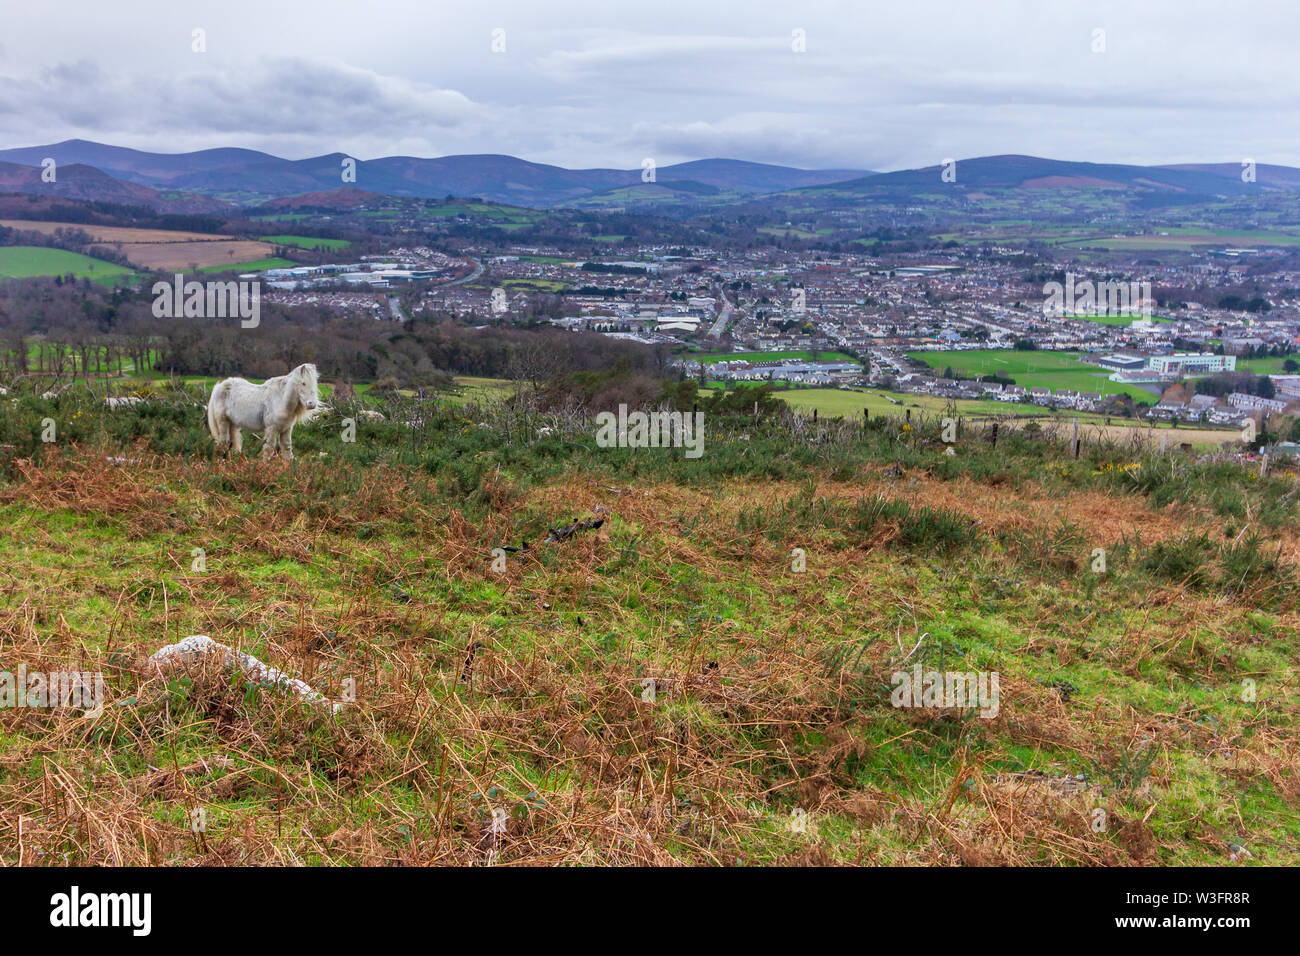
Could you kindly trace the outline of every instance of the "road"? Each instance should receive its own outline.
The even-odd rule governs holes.
[[[481,276],[484,270],[484,264],[479,260],[471,257],[471,260],[474,264],[475,268],[473,273],[469,275],[444,284],[442,288],[449,287],[471,282]]]
[[[733,309],[731,305],[724,295],[722,298],[723,303],[723,307],[719,317],[710,330],[707,337],[714,338],[720,337],[730,320]]]

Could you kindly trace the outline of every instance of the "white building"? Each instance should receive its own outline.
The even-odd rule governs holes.
[[[1211,374],[1235,370],[1236,357],[1231,355],[1219,355],[1204,353],[1176,353],[1165,356],[1152,356],[1147,362],[1147,370],[1163,376],[1175,377],[1186,374]]]

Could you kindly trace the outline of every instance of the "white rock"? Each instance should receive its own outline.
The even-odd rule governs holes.
[[[218,643],[205,635],[192,635],[174,644],[163,647],[148,659],[160,671],[171,666],[197,664],[212,655],[222,655],[224,666],[229,669],[239,669],[249,678],[265,684],[272,684],[286,688],[308,702],[332,706],[332,713],[337,713],[342,709],[340,704],[333,703],[302,681],[291,677],[265,664],[253,656]]]

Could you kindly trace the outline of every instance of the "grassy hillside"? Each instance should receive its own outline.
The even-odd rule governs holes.
[[[78,253],[46,247],[10,246],[0,248],[0,279],[71,275],[77,278],[107,279],[133,275],[132,269]]]
[[[5,659],[34,670],[103,670],[109,703],[98,719],[32,708],[0,709],[0,851],[6,863],[383,863],[898,864],[1296,864],[1300,822],[1296,476],[1094,443],[1076,460],[1050,430],[1004,429],[995,449],[983,432],[963,433],[948,456],[933,418],[875,419],[867,427],[711,417],[700,459],[676,450],[597,448],[591,426],[489,405],[429,405],[393,398],[346,443],[341,409],[296,431],[293,465],[242,460],[212,461],[198,393],[163,391],[133,408],[107,411],[77,392],[53,401],[23,395],[0,422],[0,637]],[[160,676],[145,666],[147,654],[192,633],[240,647],[344,704],[339,714],[212,667]],[[995,716],[958,708],[892,706],[893,673],[923,670],[998,673],[1001,697]],[[603,516],[603,523],[547,543],[548,529]],[[57,422],[57,442],[40,441],[44,418]]]

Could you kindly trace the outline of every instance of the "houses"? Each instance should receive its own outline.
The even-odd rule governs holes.
[[[1272,399],[1240,392],[1232,392],[1227,399],[1229,404],[1234,408],[1250,412],[1258,412],[1274,413],[1284,411],[1288,403],[1282,400]]]

